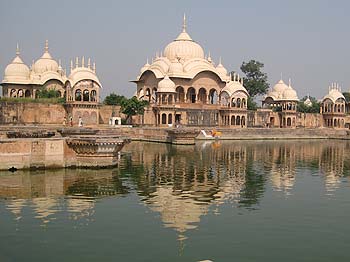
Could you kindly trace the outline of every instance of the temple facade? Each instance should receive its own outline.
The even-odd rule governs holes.
[[[134,82],[137,84],[136,97],[141,100],[147,100],[150,104],[145,113],[142,124],[162,127],[175,126],[216,126],[236,128],[243,128],[247,127],[247,102],[249,94],[243,85],[243,79],[237,74],[231,76],[223,65],[220,58],[219,64],[215,64],[211,57],[210,52],[206,57],[202,47],[191,38],[186,29],[186,18],[184,18],[182,31],[175,40],[170,43],[165,47],[164,51],[157,55],[150,65],[148,62],[141,69],[140,73]]]
[[[56,90],[61,98],[65,99],[64,105],[66,112],[66,119],[72,118],[73,123],[77,124],[80,116],[86,124],[98,124],[98,112],[100,101],[100,90],[102,86],[96,74],[96,66],[94,62],[92,65],[89,57],[86,66],[84,56],[80,61],[77,57],[74,66],[71,60],[70,69],[70,73],[67,77],[66,72],[62,67],[60,59],[58,62],[53,58],[49,52],[48,42],[46,39],[44,52],[42,56],[29,67],[21,59],[18,45],[17,44],[16,56],[12,62],[5,68],[4,77],[1,83],[3,93],[3,97],[18,98],[29,98],[36,99],[38,96],[38,91],[45,89],[48,90]]]

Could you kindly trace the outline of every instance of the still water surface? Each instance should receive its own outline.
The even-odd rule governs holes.
[[[32,171],[11,173],[7,172],[0,173],[0,261],[197,261],[206,259],[220,261],[350,261],[350,143],[345,141],[246,142],[209,142],[199,143],[195,146],[175,146],[160,144],[133,142],[124,148],[119,167],[113,169],[95,170],[80,170]]]

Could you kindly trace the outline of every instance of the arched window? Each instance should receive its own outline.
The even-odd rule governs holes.
[[[184,103],[185,96],[184,89],[182,86],[178,86],[176,89],[177,97],[177,102]]]
[[[97,99],[97,94],[96,90],[92,90],[90,94],[90,101],[92,102],[96,102],[97,101],[96,97]]]
[[[196,93],[194,88],[192,87],[190,87],[187,92],[187,101],[189,101],[191,103],[196,103]]]
[[[246,122],[245,124],[245,116],[242,116],[241,121],[241,126],[245,126]]]
[[[26,90],[24,95],[26,98],[31,97],[31,93],[30,90]]]
[[[226,93],[225,91],[221,93],[220,96],[220,102],[221,106],[229,106],[230,102],[230,98],[227,92]]]
[[[157,92],[157,88],[154,87],[152,90],[152,102],[155,103],[157,102],[157,94],[156,96]]]
[[[169,114],[168,117],[168,124],[172,124],[172,114]]]
[[[236,103],[238,108],[242,107],[241,106],[241,99],[239,98],[237,98]]]
[[[166,115],[164,112],[162,115],[162,124],[166,124]]]
[[[246,108],[246,101],[244,97],[242,100],[242,107],[245,108]]]
[[[90,96],[90,94],[89,90],[84,90],[83,93],[83,101],[89,101],[90,99],[89,94]]]
[[[232,98],[231,101],[231,107],[235,107],[236,106],[235,102],[235,98]]]
[[[201,103],[206,104],[207,102],[207,94],[206,89],[202,88],[200,88],[199,91],[198,95],[198,99]]]
[[[148,89],[147,87],[146,92],[147,101],[151,102],[151,92],[149,88]]]
[[[287,126],[291,126],[291,118],[289,116],[287,119]]]
[[[209,103],[212,104],[217,104],[218,98],[218,93],[215,89],[211,89],[209,92]]]
[[[21,89],[19,89],[17,93],[17,97],[23,97],[24,95],[23,90]]]
[[[82,94],[80,89],[77,89],[75,93],[75,101],[82,101]]]
[[[10,93],[10,97],[16,97],[16,90],[14,89],[12,89]]]
[[[172,104],[173,102],[173,95],[168,95],[168,104]]]
[[[240,117],[241,116],[237,116],[236,119],[236,125],[240,126],[238,125],[240,125],[240,120],[241,122]]]
[[[235,116],[231,116],[231,125],[235,125]]]

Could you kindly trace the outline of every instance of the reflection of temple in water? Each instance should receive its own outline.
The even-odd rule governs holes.
[[[0,176],[0,197],[6,199],[6,205],[8,210],[15,216],[15,220],[19,220],[23,217],[22,211],[25,206],[30,206],[35,214],[35,218],[39,219],[43,225],[46,224],[57,217],[57,213],[63,211],[67,211],[69,215],[69,219],[75,220],[84,219],[88,222],[94,214],[95,204],[95,199],[98,197],[127,193],[127,189],[121,185],[121,183],[115,173],[110,170],[87,171],[81,170],[69,170],[64,169],[57,171],[49,171],[21,172]],[[66,197],[66,201],[62,201],[62,197]]]

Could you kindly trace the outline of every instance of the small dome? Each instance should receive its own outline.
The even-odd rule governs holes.
[[[180,62],[176,61],[174,61],[174,62],[170,64],[169,68],[169,72],[174,74],[183,73],[183,66]]]
[[[97,76],[94,71],[87,67],[76,67],[78,68],[74,68],[68,78],[70,80],[72,88],[73,87],[80,81],[83,80],[91,80],[98,84],[100,88],[101,86],[101,84]]]
[[[228,72],[227,71],[225,67],[221,64],[221,60],[220,62],[217,66],[216,69],[219,74],[224,75],[226,76]]]
[[[34,67],[34,71],[39,74],[43,73],[47,71],[58,71],[58,67],[59,67],[58,63],[54,60],[48,51],[48,42],[46,39],[45,47],[45,51],[41,58],[40,58],[35,62]]]
[[[269,91],[271,92],[268,92],[266,96],[265,97],[265,98],[270,97],[274,99],[274,100],[278,100],[280,97],[279,98],[280,94],[278,92],[274,91]]]
[[[283,98],[285,100],[298,100],[297,94],[295,90],[290,87],[289,87],[283,91],[282,99]]]
[[[340,92],[340,88],[338,84],[333,83],[329,88],[329,93],[322,99],[324,100],[329,99],[334,103],[339,99],[343,99],[345,102],[345,98],[344,95]]]
[[[16,56],[12,62],[5,68],[4,77],[4,81],[8,82],[29,80],[30,71],[28,66],[24,64],[22,60],[19,55],[20,55],[18,45],[17,47]]]
[[[304,102],[305,105],[309,107],[311,107],[313,103],[312,102],[308,96],[307,98]]]
[[[161,80],[158,84],[158,88],[157,92],[160,93],[176,93],[175,87],[176,87],[175,83],[166,75],[163,80]]]
[[[279,93],[281,93],[286,89],[288,89],[288,86],[284,83],[282,79],[273,87],[273,91],[275,91]]]

